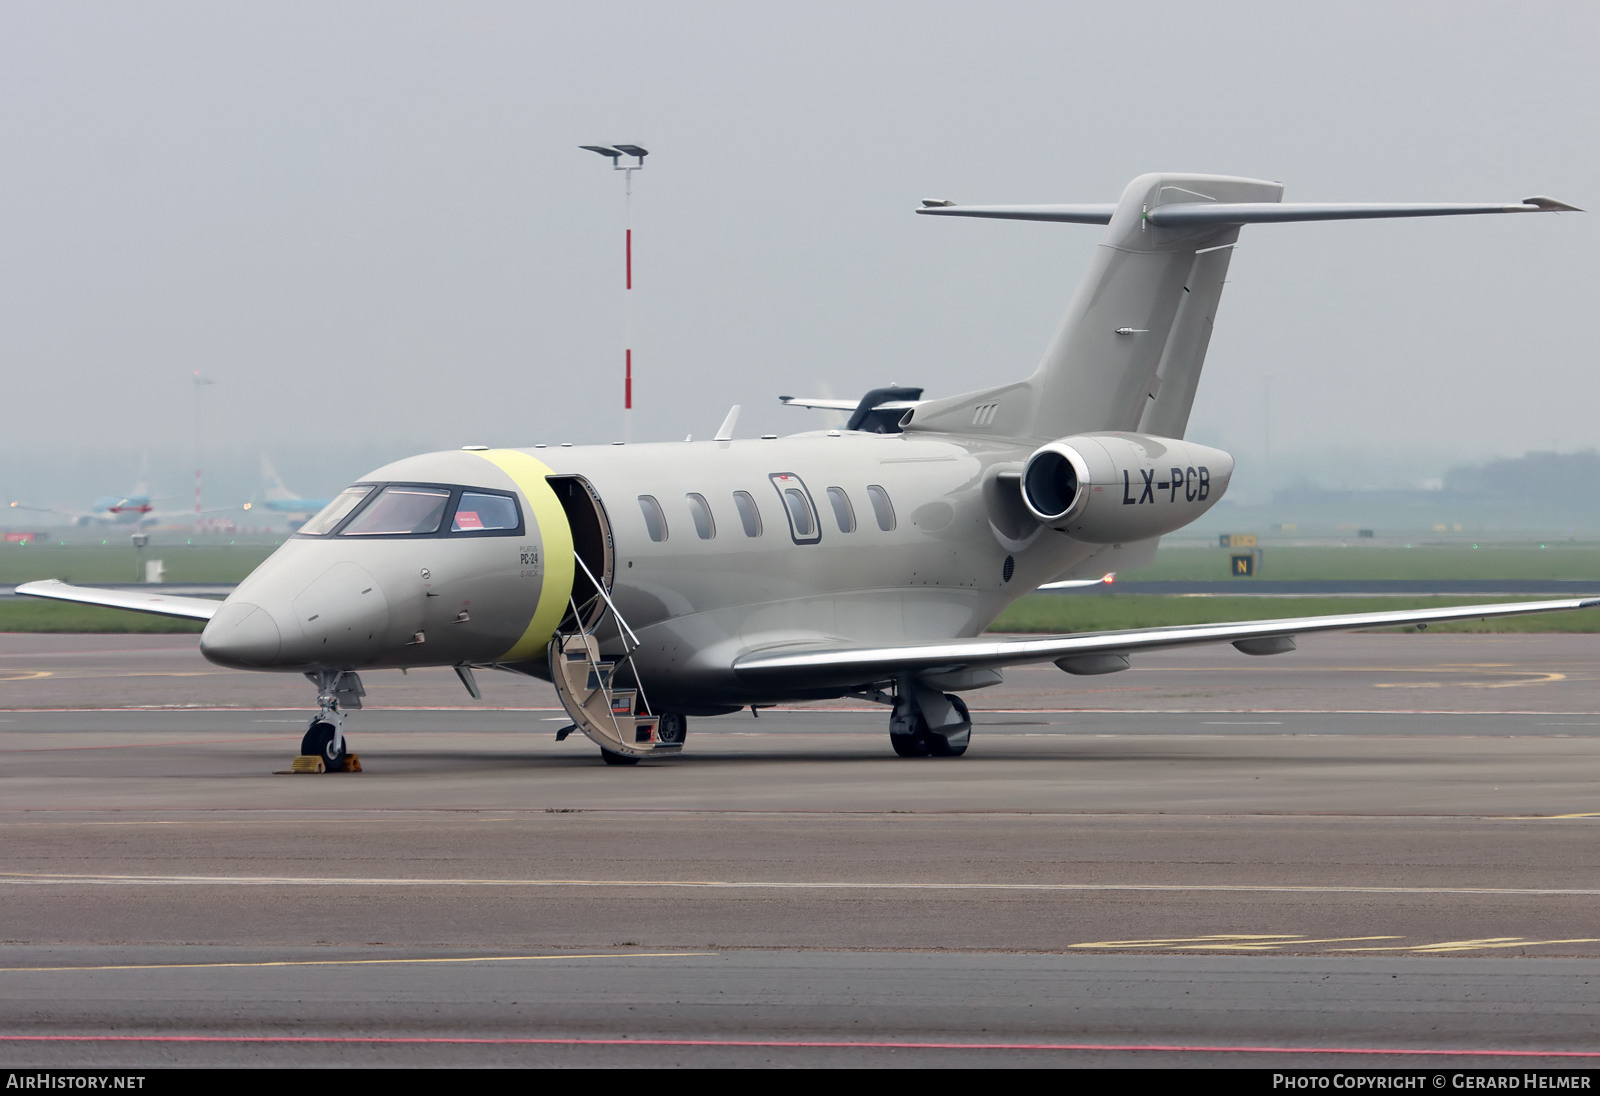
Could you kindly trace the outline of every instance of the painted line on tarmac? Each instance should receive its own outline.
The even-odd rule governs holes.
[[[181,741],[141,742],[110,744],[11,748],[7,753],[58,752],[93,750],[142,749],[169,747],[182,747],[187,748],[204,745],[265,741],[281,741],[281,735],[259,735],[255,736],[218,739],[197,739]]]
[[[172,703],[168,704],[130,705],[115,707],[0,707],[4,712],[32,714],[121,714],[138,713],[143,714],[184,713],[205,714],[232,714],[259,712],[304,712],[307,719],[311,713],[309,706],[292,708],[256,707],[244,705],[224,707],[209,705]],[[368,704],[361,710],[365,712],[387,712],[391,713],[422,712],[470,713],[483,712],[535,713],[561,710],[547,707],[479,706],[468,707],[456,706],[405,706],[387,707]],[[1485,714],[1582,714],[1578,713],[1480,713]]]
[[[1243,708],[1201,709],[1073,707],[973,708],[974,715],[1119,715],[1138,716],[1161,715],[1308,715],[1363,716],[1421,715],[1475,717],[1524,716],[1560,717],[1593,715],[1593,712],[1564,711],[1418,708],[1335,709],[1321,708]],[[309,707],[272,707],[163,704],[110,707],[0,707],[0,711],[16,714],[95,714],[164,713],[229,714],[271,712],[310,712]],[[495,712],[526,713],[561,712],[560,708],[507,706],[386,706],[367,704],[362,710],[367,713],[470,713]],[[763,708],[774,713],[804,715],[879,714],[889,709],[876,707]],[[1582,723],[1575,726],[1600,726],[1594,723]]]
[[[1600,1050],[1546,1050],[1470,1048],[1318,1046],[1266,1046],[1215,1044],[1166,1044],[873,1040],[598,1038],[565,1037],[371,1036],[264,1036],[177,1034],[156,1035],[0,1034],[0,1043],[331,1045],[419,1046],[426,1045],[810,1049],[1115,1052],[1495,1058],[1532,1059],[1600,1059]]]
[[[1358,944],[1371,941],[1404,939],[1396,935],[1384,935],[1326,938],[1311,938],[1293,934],[1215,934],[1201,937],[1092,941],[1068,945],[1068,950],[1120,951],[1125,950],[1265,952],[1316,944]],[[1404,952],[1415,954],[1433,954],[1466,951],[1497,950],[1600,942],[1600,938],[1574,938],[1544,939],[1513,937],[1499,937],[1388,945],[1330,947],[1323,950],[1330,952]]]
[[[150,970],[252,968],[335,966],[495,963],[552,960],[576,960],[699,957],[714,956],[715,952],[663,952],[659,953],[614,953],[452,957],[432,957],[372,959],[300,960],[241,962],[216,962],[74,966],[0,967],[0,973],[87,972]]]
[[[85,655],[118,655],[141,656],[158,653],[197,653],[197,647],[192,645],[167,647],[119,646],[79,650],[47,651],[41,652],[36,650],[4,652],[0,654],[0,658],[22,658],[55,657]],[[44,633],[8,633],[12,635],[26,635],[32,638]]]
[[[1121,892],[1290,894],[1380,894],[1436,896],[1600,897],[1600,888],[1427,887],[1335,885],[1036,883],[972,882],[793,881],[544,879],[238,876],[164,875],[94,875],[0,872],[0,885],[41,886],[166,886],[319,887],[588,888],[655,888],[715,890],[821,890],[1090,893]]]

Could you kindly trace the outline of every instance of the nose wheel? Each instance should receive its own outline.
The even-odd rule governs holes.
[[[342,714],[336,711],[326,711],[314,717],[301,742],[301,756],[319,756],[323,762],[326,772],[336,772],[344,770],[348,756],[346,742],[342,733]]]

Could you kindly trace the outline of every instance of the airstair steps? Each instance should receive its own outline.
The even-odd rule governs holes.
[[[581,631],[557,635],[550,645],[549,654],[553,682],[564,707],[573,723],[604,750],[630,757],[677,754],[682,749],[681,743],[661,743],[657,717],[649,712],[639,687],[618,684],[618,670],[627,658],[617,659],[602,654],[594,633]]]

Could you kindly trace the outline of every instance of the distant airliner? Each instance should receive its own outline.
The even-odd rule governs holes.
[[[243,509],[247,511],[262,509],[284,515],[291,531],[298,530],[306,520],[326,507],[331,500],[326,498],[314,499],[301,497],[287,487],[266,455],[260,453],[259,461],[265,497],[260,501],[253,500],[244,504]]]

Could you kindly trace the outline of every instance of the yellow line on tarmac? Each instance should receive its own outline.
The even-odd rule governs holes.
[[[1069,945],[1069,949],[1127,949],[1180,947],[1191,950],[1264,950],[1293,945],[1400,939],[1398,935],[1381,935],[1335,938],[1308,938],[1296,935],[1283,934],[1265,935],[1219,934],[1200,937],[1088,942]]]
[[[1506,938],[1486,938],[1471,940],[1447,941],[1429,944],[1418,944],[1403,946],[1349,948],[1333,950],[1357,952],[1402,951],[1435,953],[1453,951],[1499,949],[1567,944],[1600,942],[1600,938],[1531,939],[1510,937]]]
[[[1493,816],[1488,820],[1546,820],[1592,818],[1600,817],[1600,812],[1584,812],[1552,815],[1497,816]]]
[[[612,953],[413,958],[194,963],[31,967],[0,968],[0,973],[202,969],[374,965],[449,964],[578,959],[621,959],[675,957],[701,957],[717,954],[710,952],[673,953]]]

